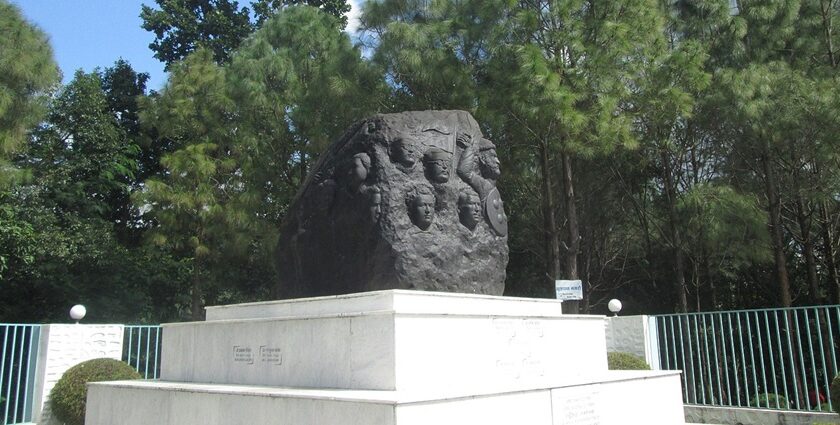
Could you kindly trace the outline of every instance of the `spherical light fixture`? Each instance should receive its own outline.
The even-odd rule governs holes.
[[[79,321],[83,319],[86,314],[86,309],[82,304],[78,304],[73,306],[70,310],[70,317],[78,324]]]
[[[608,304],[608,308],[610,312],[612,312],[614,316],[617,316],[619,311],[622,309],[622,303],[617,299],[611,299]]]

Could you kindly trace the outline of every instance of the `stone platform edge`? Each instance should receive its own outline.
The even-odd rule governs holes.
[[[88,383],[89,387],[123,388],[139,390],[179,392],[284,398],[299,398],[319,400],[394,405],[405,405],[444,401],[451,401],[516,394],[592,385],[618,383],[628,381],[640,381],[666,378],[681,374],[681,371],[608,371],[596,376],[569,376],[562,382],[546,382],[539,385],[525,385],[517,387],[473,389],[468,391],[460,389],[448,393],[444,391],[376,390],[326,389],[270,386],[215,384],[209,383],[191,383],[151,380],[140,380],[97,382]]]
[[[527,316],[558,317],[562,316],[562,303],[554,299],[542,299],[423,291],[401,290],[383,290],[362,293],[248,303],[206,307],[207,321],[296,316],[308,316],[330,314],[348,314],[375,311],[394,311],[403,313],[501,315],[506,316]]]

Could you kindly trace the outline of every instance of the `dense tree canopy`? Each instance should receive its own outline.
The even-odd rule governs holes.
[[[143,29],[155,33],[155,41],[148,46],[155,53],[155,57],[166,64],[167,71],[176,62],[184,59],[191,53],[200,48],[211,50],[215,62],[221,64],[229,62],[232,52],[255,30],[273,15],[286,6],[303,4],[316,7],[326,13],[338,18],[337,24],[343,29],[347,22],[346,13],[350,11],[350,6],[346,0],[253,0],[251,4],[253,11],[253,17],[248,7],[241,7],[236,0],[155,0],[158,9],[143,4],[140,16],[143,21]]]
[[[76,73],[71,83],[45,98],[57,76],[43,35],[20,18],[17,10],[0,0],[0,25],[16,28],[22,41],[0,42],[0,125],[3,155],[34,178],[0,193],[0,278],[4,292],[1,321],[38,321],[62,318],[70,304],[84,302],[103,320],[156,321],[200,318],[205,305],[267,299],[286,266],[273,261],[278,228],[294,195],[320,154],[354,121],[375,113],[423,109],[464,109],[473,113],[497,147],[510,226],[507,295],[551,297],[554,279],[582,279],[585,289],[579,312],[605,312],[606,299],[621,298],[628,314],[840,303],[837,250],[840,246],[840,75],[838,71],[840,2],[821,0],[606,1],[602,0],[382,0],[365,2],[356,46],[344,31],[347,1],[254,0],[245,7],[232,0],[158,0],[158,9],[143,7],[144,28],[156,34],[152,49],[172,73],[160,93],[146,93],[146,76],[121,60],[101,71]]]

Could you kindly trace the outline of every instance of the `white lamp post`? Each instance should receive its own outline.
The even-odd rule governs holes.
[[[612,312],[614,316],[617,316],[619,311],[622,309],[622,303],[617,299],[611,299],[608,304],[608,309]]]
[[[80,320],[82,320],[86,314],[86,309],[82,304],[78,304],[73,306],[70,310],[70,317],[78,324]]]

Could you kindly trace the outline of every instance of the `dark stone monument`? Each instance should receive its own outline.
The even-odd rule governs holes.
[[[482,136],[478,125],[469,113],[462,111],[422,111],[378,115],[356,123],[324,153],[307,178],[293,202],[282,226],[278,248],[281,279],[277,294],[282,298],[341,294],[386,289],[409,289],[502,295],[508,256],[507,237],[507,218],[496,184],[500,172],[494,144]]]

